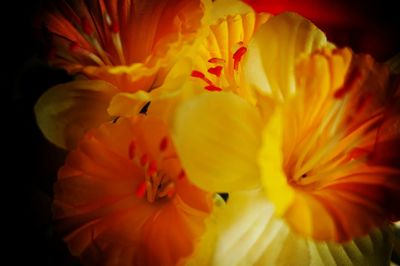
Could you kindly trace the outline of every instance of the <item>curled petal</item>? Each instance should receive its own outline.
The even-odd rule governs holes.
[[[277,100],[282,100],[293,94],[296,90],[296,82],[294,73],[295,65],[299,56],[304,53],[309,53],[328,44],[324,33],[309,21],[293,13],[283,13],[268,20],[259,30],[255,35],[249,46],[247,58],[245,62],[248,77],[251,84],[265,94],[271,95]]]
[[[35,113],[37,122],[39,127],[47,139],[61,148],[70,149],[74,148],[80,139],[88,129],[96,127],[102,123],[111,119],[107,112],[108,105],[111,99],[118,90],[112,85],[103,81],[96,81],[80,80],[58,85],[45,92],[39,99],[35,106]]]

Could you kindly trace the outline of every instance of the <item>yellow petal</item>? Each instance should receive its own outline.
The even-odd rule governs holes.
[[[212,6],[210,6],[211,10],[211,21],[212,23],[218,21],[218,19],[220,19],[230,15],[239,15],[244,14],[250,12],[254,12],[252,8],[248,5],[242,1],[234,0],[219,0],[217,1],[213,1]]]
[[[247,189],[259,186],[259,175],[256,160],[256,154],[260,144],[261,118],[256,109],[234,94],[221,92],[203,94],[184,103],[177,111],[173,127],[174,138],[180,158],[190,180],[203,189],[218,192]]]
[[[295,64],[298,56],[304,53],[309,53],[316,49],[323,47],[327,44],[325,35],[309,21],[293,13],[283,13],[270,19],[258,30],[249,46],[247,58],[245,63],[247,74],[252,85],[265,94],[273,95],[276,99],[281,100],[293,94],[296,89],[294,71]]]
[[[263,129],[262,138],[262,144],[258,159],[261,176],[261,180],[268,198],[274,203],[278,215],[282,215],[292,202],[294,198],[294,190],[287,184],[286,175],[283,169],[282,138],[282,114],[280,110],[276,110],[267,123],[266,127]]]
[[[99,81],[95,81],[81,80],[55,86],[43,94],[39,99],[35,106],[35,113],[38,125],[41,130],[47,139],[54,144],[62,148],[71,149],[75,147],[77,142],[89,128],[95,127],[105,121],[109,120],[110,118],[107,112],[107,108],[112,97],[117,91],[115,87],[107,82]]]
[[[390,259],[390,254],[393,238],[392,233],[389,228],[375,229],[367,236],[355,239],[344,244],[339,244],[331,242],[316,242],[310,239],[304,238],[293,232],[285,222],[274,215],[274,207],[259,190],[230,194],[227,204],[216,214],[218,223],[214,224],[214,228],[207,229],[214,230],[217,236],[215,250],[211,265],[298,265],[301,261],[301,265],[387,265]]]

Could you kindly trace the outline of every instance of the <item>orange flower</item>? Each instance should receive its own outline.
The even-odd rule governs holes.
[[[114,96],[125,93],[129,95],[135,92],[151,91],[161,85],[170,69],[180,57],[194,47],[193,43],[201,38],[201,27],[205,19],[207,1],[197,0],[141,0],[95,1],[58,1],[54,8],[44,15],[44,22],[48,29],[54,46],[52,61],[56,66],[63,67],[71,73],[79,73],[85,75],[90,80],[80,79],[51,88],[42,95],[35,107],[38,126],[46,137],[58,147],[70,149],[75,148],[78,141],[88,129],[96,127],[116,116],[131,114],[112,113],[107,110]],[[143,102],[133,111],[136,115],[147,102]]]
[[[69,155],[64,165],[59,172],[58,180],[55,187],[54,215],[59,227],[65,234],[65,239],[73,255],[80,256],[83,263],[89,265],[174,265],[194,251],[195,245],[204,228],[204,221],[213,208],[211,195],[191,185],[186,178],[169,136],[162,122],[154,118],[142,116],[132,118],[121,118],[114,122],[103,124],[100,128],[90,131]]]
[[[201,0],[148,0],[86,1],[82,0],[74,1],[67,1],[63,0],[52,6],[51,10],[44,15],[44,23],[48,30],[53,45],[53,49],[50,55],[50,61],[55,65],[64,68],[71,73],[81,73],[93,79],[102,79],[116,85],[120,90],[131,92],[141,90],[149,90],[161,83],[168,69],[178,57],[177,55],[184,50],[185,45],[193,41],[200,28],[204,12],[204,7]]]

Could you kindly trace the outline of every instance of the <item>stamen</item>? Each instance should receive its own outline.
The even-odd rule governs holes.
[[[194,70],[193,72],[192,70],[191,76],[194,77],[199,78],[204,80],[205,78],[205,76],[202,72]]]
[[[147,185],[145,181],[141,182],[137,187],[135,193],[138,198],[143,198],[145,194],[146,190],[146,185]]]
[[[89,51],[88,51],[80,46],[79,45],[79,44],[75,42],[71,42],[69,46],[69,49],[71,53],[78,53],[83,55],[86,56],[99,65],[102,66],[104,65],[104,62],[97,56]]]
[[[131,141],[131,143],[129,145],[128,151],[129,159],[131,159],[132,160],[135,156],[136,147],[136,143],[133,141]]]
[[[150,161],[150,162],[148,166],[147,171],[148,176],[152,177],[155,176],[156,172],[157,174],[157,165],[155,160],[154,160]]]
[[[192,70],[191,76],[197,78],[198,78],[206,82],[207,84],[212,85],[213,85],[212,81],[205,77],[205,76],[202,72],[194,70],[193,72]]]
[[[210,68],[209,67],[208,72],[218,77],[220,77],[222,72],[223,67],[221,66],[217,66],[215,67]]]
[[[111,34],[112,36],[113,43],[117,52],[118,56],[120,60],[122,65],[126,64],[126,63],[123,50],[122,42],[120,37],[119,30],[117,31],[119,32],[114,32]]]
[[[159,146],[159,150],[163,152],[164,151],[167,149],[169,142],[167,136],[164,136],[161,141]]]
[[[222,91],[222,88],[220,88],[214,85],[207,85],[209,86],[205,86],[205,89],[209,91]]]
[[[239,64],[242,58],[247,51],[247,48],[242,46],[243,47],[241,47],[233,54],[234,64],[234,70],[238,70]]]
[[[160,191],[159,190],[158,197],[160,197],[161,198],[167,196],[169,198],[170,198],[174,195],[176,190],[173,182],[168,182],[170,183],[166,184],[164,188]]]
[[[204,81],[209,85],[205,87],[206,90],[213,91],[221,91],[222,89],[213,84],[212,81],[211,81],[207,78],[205,76],[202,72],[195,70],[191,73],[192,78],[193,77],[198,78]]]
[[[93,38],[90,38],[89,40],[93,45],[93,46],[99,54],[100,55],[102,60],[106,62],[108,65],[112,65],[112,64],[109,59],[107,54],[99,43],[97,39]]]
[[[209,63],[219,64],[223,64],[227,61],[223,60],[225,59],[219,58],[214,57],[208,60]]]

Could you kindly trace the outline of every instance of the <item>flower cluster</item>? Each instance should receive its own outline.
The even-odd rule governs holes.
[[[399,64],[390,66],[376,62],[369,55],[355,54],[348,48],[338,48],[311,22],[294,13],[271,14],[255,12],[243,2],[234,0],[61,0],[50,6],[43,18],[52,48],[49,55],[50,64],[64,69],[75,77],[74,81],[55,86],[44,93],[35,106],[36,122],[46,138],[69,153],[58,173],[53,206],[54,219],[72,254],[79,257],[84,265],[384,265],[389,263],[394,239],[392,223],[400,219],[400,91]]]

